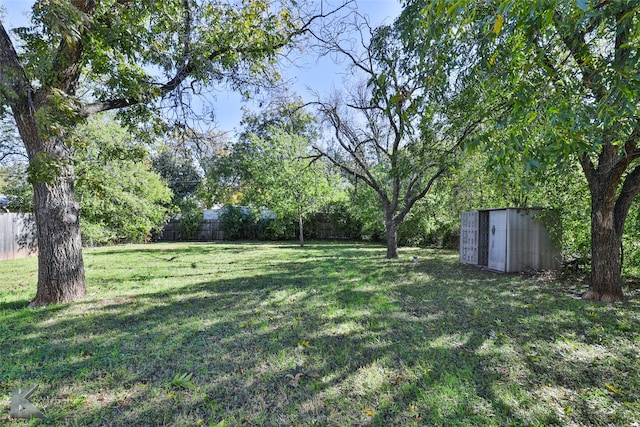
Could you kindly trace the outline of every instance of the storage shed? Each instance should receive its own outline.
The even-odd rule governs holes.
[[[460,262],[487,267],[488,269],[501,272],[516,272],[532,270],[551,270],[556,269],[560,266],[561,258],[560,252],[554,243],[550,232],[544,223],[551,224],[543,218],[552,218],[551,211],[540,208],[501,208],[497,209],[484,209],[462,213],[461,218],[460,243]],[[560,233],[558,229],[553,233]]]

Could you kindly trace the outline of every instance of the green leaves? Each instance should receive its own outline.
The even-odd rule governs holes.
[[[286,45],[294,42],[295,34],[301,26],[299,17],[286,1],[275,7],[269,0],[249,0],[237,5],[213,0],[199,2],[176,0],[156,0],[136,3],[111,1],[79,3],[66,0],[38,0],[33,7],[33,25],[15,30],[17,41],[22,47],[20,59],[30,81],[36,82],[56,98],[71,97],[80,89],[85,95],[84,102],[109,101],[89,113],[138,104],[138,108],[130,108],[123,112],[133,124],[149,115],[155,99],[199,84],[210,86],[223,82],[249,96],[249,87],[273,83],[279,77],[277,72],[265,72],[272,66],[276,53]],[[52,102],[46,106],[55,110],[41,113],[42,135],[52,132],[57,135],[75,125],[65,110],[62,115],[58,104]],[[77,114],[83,104],[78,100],[65,99]]]
[[[72,45],[80,42],[82,29],[90,23],[90,17],[74,6],[72,2],[61,0],[42,0],[35,3],[33,9],[33,20],[42,26],[42,28],[49,36],[58,37],[64,42]]]
[[[588,11],[589,9],[589,7],[588,0],[576,0],[576,3],[578,7],[584,11]]]
[[[191,389],[195,389],[195,384],[191,380],[193,373],[176,373],[170,383],[171,387],[178,388]]]
[[[44,104],[35,113],[39,131],[43,139],[47,140],[53,137],[62,138],[66,136],[66,131],[81,122],[83,119],[79,114],[79,101],[75,96],[71,96],[61,90],[55,88],[50,91]]]
[[[164,223],[171,198],[171,191],[159,175],[150,170],[150,160],[146,147],[135,141],[125,130],[112,120],[92,118],[88,123],[77,130],[73,147],[73,160],[75,164],[77,181],[76,189],[80,203],[82,222],[82,233],[85,244],[95,245],[126,241],[133,242],[144,242],[150,238],[152,231]]]
[[[52,183],[60,179],[68,170],[69,161],[64,159],[54,157],[51,153],[45,152],[38,152],[31,160],[27,168],[28,176],[28,182],[33,185],[37,183]]]
[[[630,118],[637,116],[640,86],[632,77],[639,64],[640,32],[629,24],[640,15],[640,9],[637,5],[612,2],[592,8],[593,2],[586,0],[558,0],[551,2],[504,2],[484,3],[469,1],[447,2],[429,2],[429,9],[450,16],[452,46],[467,46],[467,52],[476,52],[465,69],[482,95],[479,104],[499,106],[493,115],[498,125],[509,132],[518,142],[505,147],[502,153],[506,159],[514,157],[515,152],[522,153],[522,146],[530,146],[528,154],[547,153],[546,158],[534,159],[541,164],[599,149],[599,144],[606,140],[626,141],[630,133]],[[424,1],[412,1],[404,14],[412,13]],[[428,37],[436,37],[433,32],[424,32],[423,44],[432,43]],[[607,137],[597,136],[606,128]],[[493,145],[499,142],[488,135]],[[589,31],[589,37],[584,37],[583,31]],[[522,159],[530,165],[529,159]]]
[[[242,169],[246,172],[245,177],[247,186],[244,195],[245,200],[256,206],[265,206],[272,210],[279,218],[291,218],[299,220],[340,196],[341,192],[337,184],[338,179],[323,160],[319,160],[311,148],[316,134],[316,124],[312,117],[297,103],[293,103],[256,115],[247,115],[243,120],[246,130],[241,137],[241,143],[237,148],[242,151]]]

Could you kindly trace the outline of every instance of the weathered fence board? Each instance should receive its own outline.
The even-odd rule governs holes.
[[[35,223],[35,219],[32,214],[14,213],[0,214],[0,260],[6,260],[27,257],[33,254],[37,253],[37,243]]]
[[[220,228],[220,220],[203,220],[200,225],[196,238],[191,240],[206,241],[224,240],[224,233]],[[183,234],[180,224],[180,221],[172,220],[167,223],[160,234],[158,240],[165,241],[176,241],[187,240]]]
[[[209,241],[224,240],[224,232],[220,228],[220,220],[203,220],[200,225],[198,233],[198,240],[203,241]]]

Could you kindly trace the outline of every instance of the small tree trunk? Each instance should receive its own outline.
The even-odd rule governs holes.
[[[623,294],[621,284],[621,253],[622,231],[622,227],[616,227],[616,221],[613,208],[597,202],[598,198],[592,196],[591,232],[592,240],[591,244],[592,264],[590,286],[588,292],[582,297],[585,299],[603,301],[623,301]]]
[[[394,259],[399,257],[398,253],[397,236],[397,225],[393,218],[393,213],[385,213],[385,224],[386,234],[387,252],[386,257],[389,259]]]
[[[299,237],[300,247],[304,247],[304,235],[303,222],[303,218],[302,213],[299,213]]]
[[[75,198],[73,182],[73,166],[69,158],[69,148],[60,140],[53,140],[45,146],[50,150],[37,152],[36,157],[43,153],[51,157],[56,174],[45,180],[39,179],[37,169],[35,173],[34,196],[34,208],[36,220],[39,252],[38,258],[38,282],[36,296],[29,306],[41,306],[58,303],[73,301],[84,296],[86,292],[79,218],[79,205]],[[45,163],[36,166],[36,168],[46,167]],[[32,166],[34,166],[32,155]]]

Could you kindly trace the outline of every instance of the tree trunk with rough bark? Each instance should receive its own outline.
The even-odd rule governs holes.
[[[70,149],[64,140],[64,133],[60,127],[51,126],[53,119],[46,114],[55,110],[48,98],[50,94],[33,88],[5,29],[0,22],[0,93],[10,108],[29,158],[29,178],[34,187],[34,208],[37,228],[39,272],[36,296],[29,306],[41,306],[76,300],[86,293],[79,220],[79,205],[75,199],[73,182],[74,170],[70,155]],[[72,67],[67,70],[70,83],[68,89],[70,94],[74,95],[74,76],[79,76],[79,69]],[[43,108],[45,113],[38,116]]]
[[[30,154],[32,171],[31,178],[34,183],[34,210],[36,219],[38,243],[38,275],[37,294],[29,306],[42,306],[76,300],[84,296],[86,292],[79,215],[79,204],[76,200],[74,190],[74,169],[70,159],[70,149],[63,141],[53,138],[49,142],[42,144],[29,143],[28,147]],[[42,159],[49,159],[49,161],[38,161]]]
[[[603,301],[623,301],[621,249],[624,225],[634,198],[640,190],[640,166],[623,175],[631,159],[619,156],[618,147],[612,144],[606,144],[602,147],[597,167],[593,164],[588,156],[583,156],[580,161],[589,185],[591,196],[591,246],[592,264],[589,291],[582,297],[585,299]],[[628,144],[629,152],[633,151],[632,146]]]
[[[74,195],[72,179],[65,179],[60,182],[51,184],[47,183],[36,183],[34,191],[34,205],[38,234],[39,261],[37,294],[35,298],[29,305],[38,306],[73,301],[84,296],[86,291],[79,220],[79,206]]]
[[[584,295],[585,299],[604,301],[623,301],[623,294],[621,286],[621,254],[622,232],[618,231],[614,210],[605,206],[601,206],[595,201],[592,203],[591,228],[592,244],[591,242],[592,264],[590,286],[588,292]]]
[[[399,257],[398,251],[397,236],[397,226],[396,222],[393,217],[393,212],[385,212],[386,245],[387,247],[386,258],[391,259],[395,259]]]

